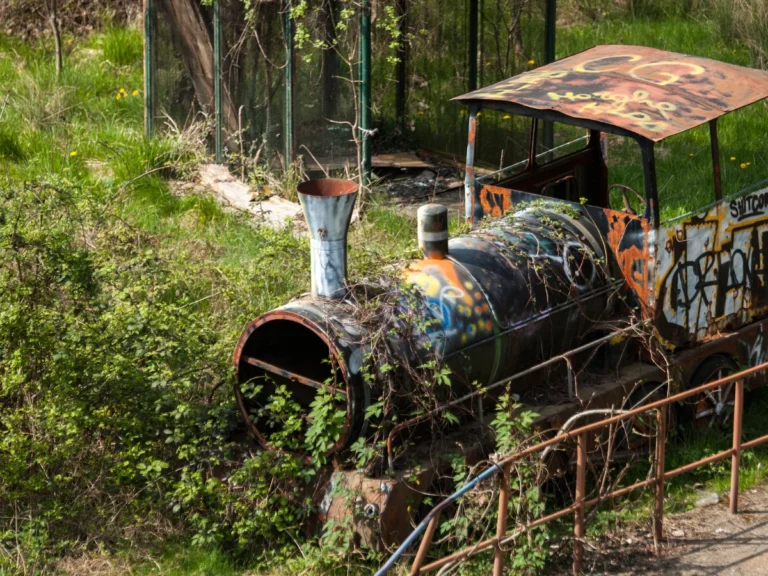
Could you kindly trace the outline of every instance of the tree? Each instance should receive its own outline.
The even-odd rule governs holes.
[[[57,79],[60,78],[63,67],[63,55],[60,29],[57,11],[57,0],[50,0],[49,9],[49,18],[54,37],[55,49],[56,75]]]
[[[198,100],[204,110],[214,111],[214,66],[212,32],[206,23],[199,0],[162,0],[158,3],[161,13],[166,17],[173,35],[174,42],[180,53],[188,76],[191,81]],[[226,77],[227,71],[222,69],[222,121],[225,129],[227,143],[233,150],[238,132],[238,118],[227,85]]]

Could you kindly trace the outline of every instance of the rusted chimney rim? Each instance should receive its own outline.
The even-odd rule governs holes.
[[[359,187],[355,182],[343,179],[318,179],[316,180],[310,180],[300,183],[297,187],[297,191],[301,194],[317,197],[335,197],[347,195],[357,192]]]

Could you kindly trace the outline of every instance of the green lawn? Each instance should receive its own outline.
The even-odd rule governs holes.
[[[143,136],[141,33],[135,29],[110,28],[85,40],[65,38],[67,53],[63,78],[56,80],[50,46],[32,46],[0,36],[0,104],[8,93],[8,103],[0,122],[0,209],[5,270],[19,281],[19,291],[0,295],[2,369],[0,425],[12,431],[0,440],[5,475],[0,482],[0,508],[17,498],[31,507],[9,516],[18,524],[0,524],[0,574],[17,573],[19,557],[29,562],[28,574],[50,567],[60,549],[97,557],[114,554],[117,574],[129,563],[137,574],[239,574],[264,567],[236,546],[263,546],[268,551],[261,558],[274,573],[324,572],[314,556],[304,561],[283,526],[292,522],[264,505],[270,486],[258,487],[246,502],[237,499],[244,482],[215,479],[204,472],[235,452],[219,451],[199,439],[215,437],[236,418],[229,386],[215,386],[230,377],[227,363],[244,322],[306,290],[309,282],[308,240],[257,226],[242,216],[222,210],[209,195],[176,195],[171,181],[189,178],[200,161],[207,160],[206,135],[198,130],[172,131],[148,143]],[[597,25],[565,27],[557,32],[560,57],[599,43],[641,43],[748,65],[748,51],[723,45],[712,23],[676,20],[624,22],[610,19]],[[696,130],[664,143],[658,153],[663,217],[672,217],[712,200],[706,130]],[[384,262],[416,253],[413,222],[378,204],[374,196],[370,209],[350,234],[350,269],[354,278],[376,275]],[[765,144],[768,112],[763,104],[724,118],[720,128],[726,194],[768,176]],[[694,481],[722,492],[730,476],[724,463],[677,480],[669,486],[669,511],[689,506]],[[723,434],[681,438],[670,448],[668,466],[675,466],[720,449],[729,442]],[[608,152],[613,179],[637,185],[637,160],[631,143],[619,143]],[[25,270],[47,271],[38,284],[17,270],[13,254],[27,256],[13,223],[20,222],[29,246],[51,241],[25,263]],[[760,433],[768,398],[762,391],[750,399],[744,434]],[[744,487],[763,479],[768,461],[766,450],[745,458]],[[594,527],[646,517],[646,497],[621,514],[601,513]],[[86,547],[72,535],[96,527],[104,532],[105,549],[91,541]],[[83,494],[107,481],[104,498],[92,509]],[[11,331],[29,328],[34,335],[23,349],[15,347]],[[99,449],[120,443],[126,460],[110,461]],[[120,476],[120,484],[109,484],[95,462]],[[154,398],[141,412],[132,411],[142,395]],[[171,483],[167,459],[183,479]],[[70,359],[60,351],[68,346],[79,351]],[[104,322],[85,333],[84,321]],[[45,376],[47,385],[36,388],[29,383]],[[106,406],[96,411],[91,392]],[[94,476],[84,473],[79,464],[93,466]],[[162,545],[161,533],[175,544]],[[225,491],[232,500],[216,500]]]

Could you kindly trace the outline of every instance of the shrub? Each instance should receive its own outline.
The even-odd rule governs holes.
[[[300,461],[278,454],[251,453],[230,438],[238,422],[231,396],[229,357],[242,322],[244,302],[235,300],[249,291],[248,274],[211,265],[189,247],[164,245],[162,239],[138,230],[104,208],[108,194],[58,176],[0,190],[0,379],[0,573],[22,555],[24,565],[42,567],[57,553],[95,546],[116,546],[127,537],[135,542],[179,531],[193,536],[194,543],[214,543],[236,551],[257,550],[263,553],[280,549],[310,509],[302,480],[313,472]],[[242,279],[242,285],[224,287],[215,303],[211,296],[223,275]],[[297,242],[287,234],[272,233],[274,245]],[[263,260],[263,266],[275,268],[279,250]]]

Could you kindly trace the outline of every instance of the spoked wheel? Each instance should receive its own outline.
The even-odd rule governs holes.
[[[642,413],[624,422],[617,431],[620,435],[617,439],[615,459],[619,461],[634,458],[642,454],[646,454],[652,445],[650,440],[656,436],[657,424],[656,410]],[[636,409],[662,399],[667,395],[667,383],[647,382],[637,387],[630,395],[624,404],[623,409],[628,410]],[[668,410],[667,415],[667,428],[674,425],[673,416]]]
[[[683,411],[686,424],[696,431],[702,431],[727,424],[731,421],[735,397],[735,381],[716,388],[709,390],[685,400]],[[704,361],[696,371],[690,383],[690,389],[722,379],[737,372],[739,366],[732,360],[723,356],[714,356]]]

